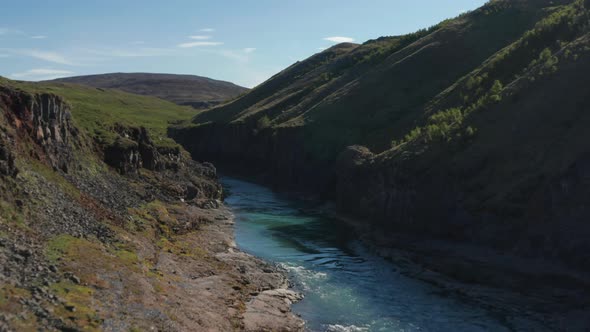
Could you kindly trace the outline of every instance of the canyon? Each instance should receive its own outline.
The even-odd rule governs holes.
[[[299,283],[303,270],[325,289],[343,284],[352,289],[382,289],[433,305],[450,303],[433,292],[461,302],[439,316],[442,323],[468,330],[481,322],[510,330],[584,330],[590,325],[590,228],[587,204],[590,200],[588,129],[590,122],[590,2],[581,0],[493,0],[474,10],[411,34],[378,38],[361,44],[341,43],[297,62],[250,90],[225,82],[190,76],[154,74],[107,74],[33,83],[0,78],[0,321],[0,330],[219,331],[305,331],[305,318],[311,319],[308,328],[338,331],[347,327],[320,320],[311,313],[322,300]],[[388,297],[381,308],[362,317],[365,323],[391,315],[390,304],[404,318],[384,326],[415,328],[421,315]],[[369,282],[329,284],[323,277],[364,278]],[[387,274],[354,274],[368,261]],[[330,303],[336,307],[346,295],[356,301],[370,296],[349,291]],[[268,186],[275,192],[244,182],[244,178]],[[321,309],[331,316],[355,311],[334,311]]]

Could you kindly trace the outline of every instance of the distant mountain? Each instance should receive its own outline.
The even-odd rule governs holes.
[[[80,84],[98,88],[118,89],[127,92],[137,94],[157,97],[182,105],[188,105],[197,108],[207,108],[221,103],[236,97],[248,91],[248,89],[229,82],[216,80],[204,77],[189,75],[159,74],[144,73],[112,73],[106,74],[71,77],[53,80],[53,82]]]

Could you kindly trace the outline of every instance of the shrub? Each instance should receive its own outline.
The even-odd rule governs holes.
[[[468,138],[474,137],[477,131],[476,129],[470,126],[468,126],[465,130],[465,136]]]
[[[489,93],[489,97],[490,101],[496,103],[501,101],[501,94],[503,89],[503,85],[502,84],[499,80],[495,80],[491,88]]]
[[[271,123],[270,118],[266,115],[264,115],[264,116],[257,120],[257,129],[260,130],[266,129],[266,128],[270,127]]]

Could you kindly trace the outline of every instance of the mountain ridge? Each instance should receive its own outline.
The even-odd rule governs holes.
[[[47,82],[53,82],[81,84],[99,88],[119,89],[126,92],[157,97],[182,105],[192,106],[196,108],[206,108],[220,104],[250,90],[233,83],[194,75],[184,75],[140,72],[132,73],[118,73],[102,74],[78,76],[56,79]]]

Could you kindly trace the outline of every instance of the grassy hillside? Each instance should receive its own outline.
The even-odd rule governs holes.
[[[177,130],[177,137],[192,151],[231,165],[240,160],[246,169],[264,173],[273,184],[312,191],[336,200],[340,209],[365,219],[381,236],[383,231],[407,231],[450,239],[473,242],[566,261],[580,268],[590,268],[585,242],[590,233],[585,210],[590,194],[586,172],[589,147],[586,131],[589,88],[588,73],[590,18],[589,1],[496,0],[478,9],[411,35],[380,38],[360,45],[339,45],[288,68],[233,103],[198,114],[191,128]]]
[[[116,139],[117,134],[114,130],[115,125],[138,127],[142,126],[148,129],[157,146],[170,146],[177,145],[167,135],[167,129],[170,124],[190,119],[199,112],[190,107],[182,106],[157,98],[132,94],[116,90],[108,90],[83,86],[75,84],[53,83],[49,82],[41,83],[33,83],[17,82],[5,80],[5,84],[35,93],[51,93],[63,96],[72,107],[73,119],[80,128],[84,130],[104,144],[110,144]]]
[[[194,121],[198,123],[214,122],[221,123],[245,123],[254,128],[260,118],[273,127],[304,126],[306,133],[305,146],[314,157],[333,159],[345,146],[353,144],[364,144],[377,151],[383,151],[390,147],[390,141],[405,136],[420,118],[429,102],[436,96],[502,48],[516,40],[539,20],[557,9],[558,1],[493,1],[479,9],[411,35],[381,38],[358,45],[339,45],[292,66],[283,71],[235,102],[201,114]]]
[[[588,148],[585,128],[590,124],[585,112],[590,106],[587,97],[590,93],[588,76],[590,49],[590,13],[581,0],[571,5],[559,8],[516,41],[503,49],[435,98],[428,106],[423,120],[402,139],[393,143],[393,148],[378,156],[377,160],[406,164],[405,168],[432,172],[436,169],[444,169],[454,177],[463,177],[461,187],[470,194],[464,200],[473,210],[490,209],[511,218],[525,217],[533,209],[541,209],[536,214],[544,219],[552,220],[560,207],[532,207],[535,192],[564,176],[583,160]],[[585,199],[572,197],[571,200],[582,204]],[[561,195],[553,192],[554,198]]]
[[[199,76],[187,75],[159,74],[141,73],[114,73],[108,74],[82,76],[65,78],[55,80],[55,82],[79,84],[98,88],[109,89],[115,89],[131,93],[149,96],[154,96],[178,104],[192,106],[196,108],[204,108],[221,103],[234,98],[248,91],[248,89],[229,82],[221,81]]]

